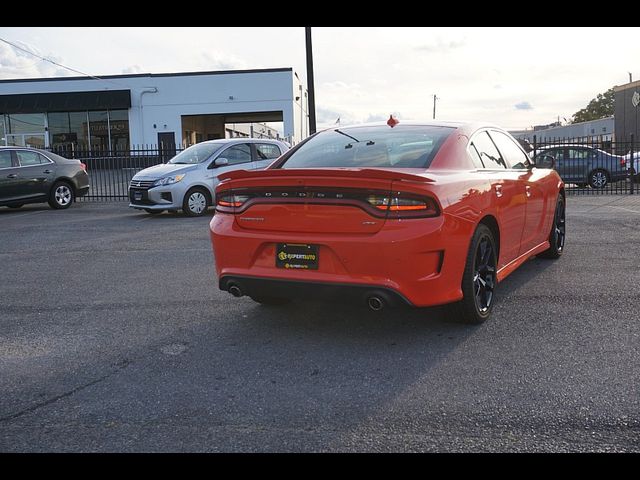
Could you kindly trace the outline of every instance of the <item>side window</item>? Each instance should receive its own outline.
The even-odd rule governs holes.
[[[239,144],[228,148],[219,156],[222,158],[227,158],[229,162],[229,165],[234,165],[238,164],[251,162],[251,150],[249,144]]]
[[[564,149],[562,148],[549,148],[551,149],[546,149],[538,150],[535,158],[537,159],[541,158],[546,155],[549,155],[554,157],[556,161],[563,160],[564,156]]]
[[[29,166],[38,165],[41,163],[41,159],[40,155],[36,152],[20,150],[16,150],[16,154],[18,158],[20,166]]]
[[[507,135],[499,131],[491,131],[490,134],[496,145],[509,166],[514,169],[526,169],[530,162],[527,156],[520,148],[516,142]]]
[[[475,167],[479,169],[481,169],[485,168],[483,164],[479,154],[476,148],[473,144],[469,144],[468,151]]]
[[[262,160],[273,159],[277,158],[282,154],[278,146],[271,144],[255,144],[257,157],[256,160]]]
[[[0,151],[0,168],[7,168],[12,167],[11,152],[9,151]]]
[[[565,153],[565,149],[563,148],[559,148],[561,149],[553,149],[548,153],[554,157],[555,157],[556,161],[563,160],[564,160]]]
[[[493,142],[486,131],[480,133],[473,137],[472,146],[475,147],[485,167],[489,169],[506,169],[507,166]]]
[[[568,158],[574,160],[585,160],[590,157],[591,152],[592,151],[588,149],[576,148],[569,148],[568,151]]]

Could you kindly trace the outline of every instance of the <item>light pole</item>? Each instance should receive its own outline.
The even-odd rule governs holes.
[[[433,94],[433,118],[435,121],[436,115],[436,100],[440,98],[435,95],[437,94]]]
[[[306,56],[307,78],[308,102],[308,109],[310,134],[314,134],[316,131],[315,97],[312,49],[311,27],[305,27],[306,45]]]

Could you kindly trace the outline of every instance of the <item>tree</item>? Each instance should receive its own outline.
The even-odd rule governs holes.
[[[613,87],[605,92],[598,94],[596,98],[592,99],[586,107],[575,113],[572,117],[572,123],[576,123],[599,119],[614,115],[614,94]]]

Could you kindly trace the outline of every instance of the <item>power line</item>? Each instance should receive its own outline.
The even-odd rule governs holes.
[[[92,75],[72,68],[59,63],[45,57],[43,57],[31,51],[21,47],[5,39],[0,38],[0,42],[1,41],[21,51],[29,54],[38,58],[42,60],[76,73],[89,77],[93,79],[111,83],[118,85],[127,85],[123,83],[119,83]]]

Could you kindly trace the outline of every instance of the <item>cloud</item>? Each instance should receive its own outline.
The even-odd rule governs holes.
[[[247,61],[235,55],[217,51],[207,52],[202,53],[200,63],[205,70],[239,70],[253,68],[260,68],[253,64],[250,68]]]
[[[365,123],[375,122],[379,122],[388,120],[389,116],[389,114],[382,114],[376,113],[378,114],[371,114],[366,118]],[[394,116],[398,117],[398,114]]]
[[[434,52],[439,53],[446,53],[453,50],[466,46],[466,39],[454,40],[449,40],[445,41],[438,37],[435,41],[414,47],[414,50],[423,52],[432,53]]]
[[[130,66],[123,69],[122,70],[122,74],[132,74],[143,73],[143,68],[139,65],[135,64]]]
[[[530,103],[526,101],[523,101],[514,105],[515,109],[520,110],[531,110],[534,108],[533,107]]]
[[[340,124],[349,124],[357,122],[356,116],[351,112],[343,110],[328,108],[324,108],[321,106],[317,106],[316,111],[316,115],[317,123],[327,125],[334,124],[339,117],[340,119]]]
[[[14,78],[31,78],[61,76],[65,76],[72,75],[72,72],[17,49],[3,42],[0,42],[0,77],[5,79]],[[37,49],[23,42],[14,41],[15,44],[31,52],[59,63],[62,63],[62,58],[44,54]]]

